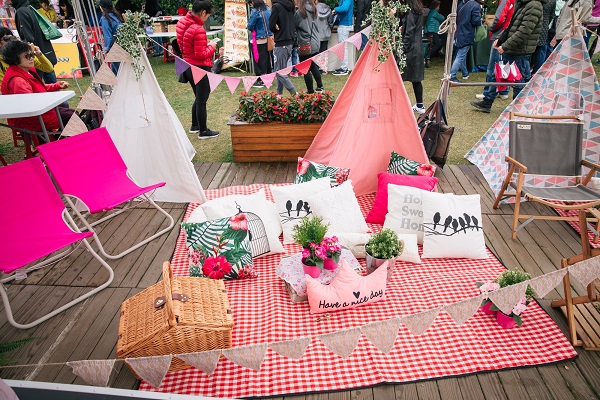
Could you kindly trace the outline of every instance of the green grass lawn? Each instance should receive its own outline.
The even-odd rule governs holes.
[[[457,128],[451,144],[448,163],[452,164],[469,163],[462,157],[488,129],[511,100],[497,99],[490,114],[476,111],[469,103],[475,99],[475,93],[482,93],[482,87],[458,87],[451,90],[449,100],[449,124]],[[208,125],[210,129],[220,131],[221,135],[215,139],[199,141],[195,135],[187,134],[197,151],[195,161],[208,161],[215,162],[232,161],[231,139],[227,123],[237,108],[239,95],[244,90],[241,82],[235,93],[231,94],[225,82],[222,82],[209,98],[208,107]],[[173,63],[164,64],[161,57],[150,58],[151,66],[162,89],[186,130],[191,126],[191,106],[193,102],[193,95],[190,85],[177,82]],[[434,101],[438,94],[443,73],[443,58],[434,58],[425,73],[424,88],[424,101],[426,107]],[[9,163],[21,160],[24,155],[23,146],[13,148],[11,131],[6,128],[0,128],[0,152]],[[349,76],[338,77],[328,74],[323,76],[324,88],[338,95]],[[471,73],[469,82],[485,82],[485,72]],[[302,77],[291,79],[298,90],[306,90]],[[88,76],[77,81],[84,91],[90,81]],[[412,102],[415,102],[411,83],[404,84]],[[246,74],[238,71],[228,70],[223,73],[230,76],[241,76]],[[72,89],[78,91],[75,81],[70,81]],[[72,99],[70,103],[72,107],[76,106],[78,100]],[[594,64],[598,74],[599,64]],[[271,89],[275,90],[275,81]],[[250,89],[255,91],[260,89]]]

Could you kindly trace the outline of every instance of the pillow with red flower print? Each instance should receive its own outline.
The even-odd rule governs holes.
[[[186,244],[188,251],[190,276],[204,277],[212,279],[219,279],[230,280],[256,277],[250,247],[247,214],[240,213],[228,218],[224,218],[198,223],[182,223],[181,225],[186,234]]]
[[[325,177],[330,177],[331,188],[339,185],[347,180],[351,169],[330,166],[314,162],[301,157],[298,157],[297,172],[294,183],[298,184]]]
[[[388,210],[388,185],[392,184],[402,186],[413,187],[431,192],[435,187],[439,179],[432,177],[424,176],[402,175],[383,172],[378,174],[378,186],[376,196],[371,210],[366,218],[366,222],[377,224],[384,224]]]
[[[429,164],[417,162],[410,159],[404,157],[396,152],[392,151],[387,171],[388,173],[408,175],[433,176],[437,166]]]

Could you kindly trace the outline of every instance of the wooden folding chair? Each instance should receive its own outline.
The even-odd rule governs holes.
[[[599,164],[581,159],[583,136],[583,123],[575,116],[559,116],[531,115],[512,112],[510,116],[509,129],[509,154],[505,159],[509,166],[508,172],[492,208],[498,208],[501,201],[510,197],[515,197],[514,213],[512,228],[512,238],[515,239],[519,230],[535,219],[552,220],[578,221],[579,216],[539,215],[521,214],[521,196],[529,201],[539,203],[555,209],[561,209],[567,211],[587,209],[600,205],[600,193],[594,191],[586,186],[600,168]],[[574,180],[577,185],[547,187],[527,186],[526,175],[541,175],[558,177],[562,181]],[[582,180],[582,166],[590,169]],[[515,191],[511,193],[506,192],[510,185]],[[589,221],[598,221],[594,216]],[[516,182],[512,180],[517,173]],[[521,219],[527,220],[519,225]],[[527,118],[518,120],[514,117]]]
[[[596,311],[586,309],[585,304],[600,301],[600,281],[598,278],[587,286],[585,295],[573,297],[572,294],[569,274],[568,273],[563,277],[564,294],[565,298],[551,302],[552,307],[564,307],[563,311],[565,312],[569,328],[569,335],[574,346],[582,346],[587,350],[600,350],[600,318],[593,316]],[[591,249],[588,234],[588,226],[586,214],[593,213],[595,218],[600,218],[600,210],[595,209],[579,210],[579,225],[581,234],[582,248],[582,253],[566,259],[562,259],[560,267],[565,268],[578,262],[594,257],[600,257],[600,249]]]

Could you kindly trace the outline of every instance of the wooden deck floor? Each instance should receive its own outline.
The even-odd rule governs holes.
[[[174,248],[178,229],[119,260],[110,262],[115,272],[115,278],[110,287],[82,303],[30,330],[18,330],[8,324],[4,310],[0,309],[0,342],[32,337],[37,338],[9,355],[20,364],[32,364],[32,366],[16,368],[0,368],[0,378],[83,384],[82,380],[72,374],[70,368],[60,363],[71,360],[116,358],[115,350],[121,301],[160,280],[162,262],[170,258]],[[585,351],[578,347],[579,357],[571,361],[550,365],[395,385],[385,385],[342,392],[285,397],[291,399],[378,399],[600,399],[600,352]],[[535,276],[555,270],[561,259],[580,252],[579,236],[563,222],[534,222],[521,231],[516,241],[510,240],[511,206],[504,206],[499,210],[492,210],[493,195],[478,170],[471,166],[448,166],[437,173],[442,191],[458,194],[481,194],[486,240],[489,247],[508,268],[522,268]],[[30,321],[57,304],[63,304],[92,285],[106,278],[98,263],[80,249],[70,259],[69,263],[30,275],[26,284],[14,284],[7,287],[18,321]],[[258,183],[293,182],[295,164],[262,163],[256,164],[200,163],[195,167],[204,189]],[[140,209],[114,219],[103,228],[100,235],[108,241],[108,251],[121,249],[138,237],[158,230],[162,221],[152,210]],[[122,363],[117,363],[117,372],[110,385],[117,388],[137,388],[137,381]],[[562,297],[560,287],[540,302],[565,333],[566,319],[557,311],[549,307],[550,300]],[[173,217],[180,221],[186,208],[184,204],[163,204]],[[598,312],[589,306],[588,312],[598,318]],[[583,294],[583,288],[575,285],[575,292]],[[54,363],[58,365],[37,366]]]

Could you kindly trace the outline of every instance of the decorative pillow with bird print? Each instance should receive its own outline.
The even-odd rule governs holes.
[[[422,195],[423,207],[423,224],[424,230],[423,251],[422,258],[458,258],[481,259],[488,257],[486,249],[482,223],[480,195],[461,195],[447,196],[437,193],[426,193]]]
[[[322,178],[298,184],[285,186],[271,186],[271,191],[283,230],[283,243],[287,244],[295,242],[292,237],[294,226],[300,223],[302,218],[312,214],[312,210],[308,201],[308,197],[326,190],[330,189],[330,180],[328,176]]]

